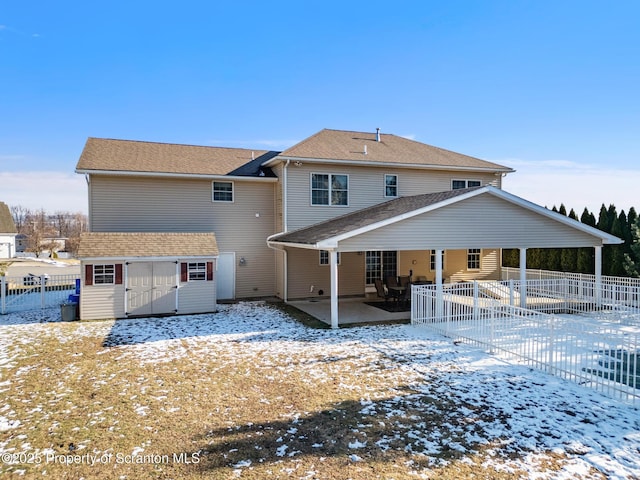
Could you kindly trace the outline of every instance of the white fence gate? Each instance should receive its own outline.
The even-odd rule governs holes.
[[[80,275],[44,275],[38,276],[28,275],[23,277],[7,276],[0,276],[0,314],[5,314],[13,312],[31,310],[58,306],[67,301],[70,295],[75,293],[77,288],[76,283],[80,279]]]

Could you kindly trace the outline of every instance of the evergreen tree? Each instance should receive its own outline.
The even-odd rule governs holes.
[[[634,222],[631,226],[632,242],[630,247],[631,253],[625,255],[624,268],[627,275],[634,277],[640,277],[640,218],[636,214]],[[630,217],[631,215],[631,209],[630,211]]]
[[[608,275],[617,276],[622,276],[625,274],[624,263],[625,255],[623,243],[622,245],[606,245],[603,250],[608,250],[609,256],[609,262],[607,266]],[[622,239],[624,234],[621,218],[624,218],[624,223],[626,226],[626,216],[623,211],[620,216],[614,218],[611,228],[611,234]]]
[[[578,248],[576,264],[576,269],[577,273],[594,274],[594,253],[593,248],[587,247]],[[585,207],[579,221],[585,224],[594,227],[596,222],[593,214]]]

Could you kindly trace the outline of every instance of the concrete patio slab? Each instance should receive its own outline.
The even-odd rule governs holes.
[[[340,325],[349,324],[368,323],[410,320],[411,315],[410,311],[402,312],[388,312],[382,309],[366,304],[364,298],[353,298],[339,299],[338,309]],[[330,317],[330,299],[321,299],[313,298],[311,299],[297,300],[288,302],[289,304],[329,325],[331,324]]]

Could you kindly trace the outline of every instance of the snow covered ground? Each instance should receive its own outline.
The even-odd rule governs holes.
[[[445,449],[456,450],[469,458],[483,449],[484,463],[502,471],[524,469],[531,478],[590,478],[590,468],[594,467],[608,478],[619,479],[640,478],[640,411],[583,387],[525,367],[507,364],[477,349],[453,342],[420,326],[405,325],[360,327],[334,330],[316,330],[305,327],[279,311],[259,303],[241,303],[224,306],[215,314],[165,318],[121,320],[117,322],[59,323],[59,309],[18,313],[0,316],[0,454],[4,453],[11,432],[30,421],[12,414],[8,399],[2,398],[4,387],[13,380],[4,373],[20,356],[23,347],[38,341],[39,335],[55,335],[65,343],[81,337],[104,337],[103,349],[118,348],[122,357],[134,358],[142,364],[168,362],[188,355],[221,356],[229,360],[254,358],[257,366],[298,369],[303,378],[320,383],[326,381],[326,364],[319,365],[317,359],[357,358],[364,375],[393,373],[398,388],[390,389],[384,397],[373,396],[357,382],[341,385],[342,389],[359,392],[361,409],[359,414],[369,422],[393,422],[395,437],[375,433],[375,429],[362,428],[347,439],[351,462],[367,462],[367,447],[384,451],[395,448],[399,437],[407,455],[436,466],[443,460],[437,455]],[[291,412],[290,428],[280,437],[275,457],[294,456],[297,451],[294,439],[309,412]],[[541,465],[549,452],[568,457],[561,471],[549,472]],[[237,459],[232,466],[239,475],[256,464],[255,459]],[[442,398],[455,407],[437,412],[435,403],[424,400]],[[325,442],[316,441],[309,447],[321,455]],[[416,476],[430,477],[428,469],[416,467]],[[494,448],[512,455],[491,454]],[[324,478],[319,465],[316,478]],[[292,478],[302,478],[302,474],[291,472]],[[436,423],[425,418],[439,418]],[[23,442],[30,448],[28,437]]]

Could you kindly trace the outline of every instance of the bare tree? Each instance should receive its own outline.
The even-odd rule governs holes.
[[[24,230],[25,230],[28,218],[32,215],[32,212],[27,208],[23,206],[19,205],[10,206],[10,210],[18,233],[25,233]]]

